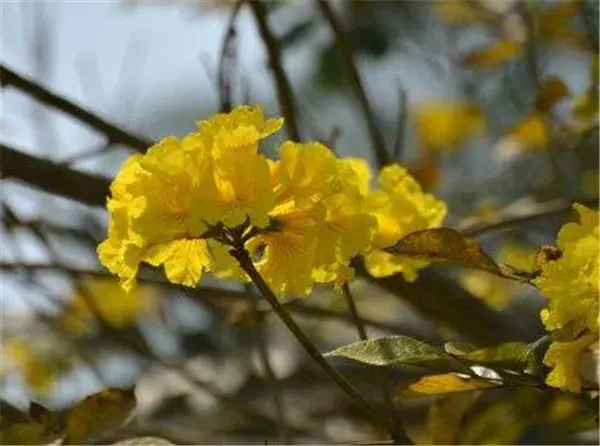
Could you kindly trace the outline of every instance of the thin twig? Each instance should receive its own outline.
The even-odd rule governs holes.
[[[381,414],[379,410],[365,399],[345,378],[326,361],[314,344],[306,335],[284,308],[281,305],[273,292],[256,269],[252,261],[248,252],[244,247],[240,240],[236,240],[236,246],[230,253],[238,262],[240,266],[248,275],[253,283],[267,301],[272,307],[277,315],[290,331],[301,345],[305,351],[313,360],[338,386],[347,395],[352,399],[363,412],[367,416],[377,424],[382,424],[391,435],[394,430],[385,416]]]
[[[294,141],[301,141],[297,115],[293,99],[292,87],[283,67],[283,63],[279,43],[268,25],[267,16],[267,9],[265,3],[260,0],[249,0],[247,2],[253,13],[257,23],[259,32],[267,51],[269,61],[269,65],[273,73],[276,88],[281,111],[285,119],[285,123],[289,138]]]
[[[109,122],[78,105],[64,98],[35,82],[26,78],[3,64],[0,64],[0,82],[2,86],[12,86],[26,93],[37,100],[46,105],[57,109],[69,115],[99,132],[105,136],[111,142],[117,144],[123,144],[139,151],[144,151],[152,145],[152,141],[143,137],[135,135]]]
[[[515,227],[528,222],[540,219],[557,216],[572,211],[572,203],[566,203],[562,200],[559,202],[544,203],[534,206],[534,210],[522,215],[506,218],[500,221],[489,224],[476,224],[459,229],[464,234],[470,236],[477,236],[492,232],[499,231]],[[598,207],[599,198],[575,201],[589,207]]]
[[[393,439],[396,444],[410,444],[411,442],[406,435],[405,429],[400,421],[396,419],[394,403],[391,397],[389,383],[384,370],[374,369],[370,369],[373,373],[374,379],[380,383],[381,390],[386,410],[390,421],[390,425],[394,427]],[[359,315],[355,300],[350,290],[348,283],[344,283],[342,287],[342,292],[351,315],[355,323],[360,340],[367,341],[368,337],[364,323]]]
[[[320,8],[323,15],[329,24],[335,38],[336,45],[341,55],[351,83],[361,107],[367,127],[371,141],[372,151],[380,168],[390,163],[390,157],[386,147],[385,142],[378,128],[373,110],[369,101],[362,81],[353,56],[351,48],[347,40],[341,24],[338,20],[331,6],[327,0],[317,0],[317,3]]]
[[[218,87],[220,102],[220,111],[223,113],[229,112],[232,107],[232,87],[236,61],[237,51],[237,37],[236,22],[244,0],[237,0],[232,9],[221,48],[218,73]]]
[[[406,127],[408,119],[407,106],[407,94],[403,89],[399,89],[398,94],[398,108],[397,125],[392,154],[393,152],[393,160],[400,163],[404,146]]]

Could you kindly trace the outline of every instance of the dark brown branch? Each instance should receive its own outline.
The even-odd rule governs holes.
[[[301,141],[296,110],[294,105],[292,87],[283,67],[283,63],[279,44],[268,24],[267,17],[267,9],[265,3],[259,0],[249,0],[248,3],[255,17],[260,35],[267,51],[269,61],[269,65],[273,73],[276,88],[281,111],[285,119],[285,123],[289,138],[294,141]]]
[[[390,163],[390,157],[383,138],[378,128],[373,110],[367,96],[366,91],[355,63],[351,48],[347,40],[341,24],[338,20],[331,6],[327,0],[317,0],[317,3],[330,26],[334,35],[336,44],[341,55],[351,83],[361,107],[368,130],[371,141],[372,149],[379,167],[383,166]]]
[[[88,205],[104,207],[109,190],[110,179],[98,175],[80,172],[58,164],[30,155],[4,144],[0,144],[0,175],[4,178],[10,178],[18,180],[38,189],[83,203]]]
[[[76,104],[64,98],[33,81],[28,79],[17,73],[3,64],[0,64],[0,82],[3,87],[7,85],[12,86],[28,94],[33,98],[46,105],[57,109],[86,124],[90,127],[104,135],[112,144],[122,144],[143,152],[152,145],[152,141],[124,130]]]

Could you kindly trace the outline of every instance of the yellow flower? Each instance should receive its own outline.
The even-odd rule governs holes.
[[[246,222],[258,227],[269,226],[268,213],[275,203],[275,195],[271,186],[269,166],[266,158],[258,153],[259,142],[282,127],[282,119],[265,120],[259,107],[240,106],[228,114],[218,114],[209,120],[198,122],[198,131],[183,138],[167,137],[149,149],[145,155],[136,155],[128,159],[111,185],[111,195],[107,207],[110,215],[108,238],[98,246],[99,259],[109,270],[120,277],[123,287],[129,291],[133,288],[140,263],[145,262],[155,266],[163,265],[168,279],[172,282],[195,287],[203,272],[209,270],[221,275],[235,274],[230,263],[223,260],[220,245],[204,237],[212,226],[219,225],[234,228]]]
[[[541,319],[546,328],[551,331],[560,331],[561,339],[553,343],[546,354],[545,363],[554,368],[548,377],[548,384],[574,391],[579,391],[578,365],[580,356],[587,347],[598,340],[599,324],[599,253],[599,213],[577,203],[573,205],[579,214],[580,222],[567,223],[559,231],[557,242],[561,255],[558,259],[548,261],[542,265],[542,273],[535,283],[544,297],[549,300],[548,307],[542,310]]]
[[[370,274],[376,277],[383,277],[402,272],[406,280],[413,281],[417,278],[417,270],[426,267],[430,262],[419,260],[411,260],[385,252],[383,249],[391,246],[408,233],[429,228],[440,227],[446,215],[447,208],[445,203],[437,199],[432,195],[424,193],[419,185],[410,175],[405,168],[395,164],[382,169],[379,176],[380,189],[369,193],[366,200],[366,209],[377,221],[377,227],[373,243],[374,250],[365,256],[365,265]]]
[[[256,253],[259,247],[264,250],[257,261],[257,268],[276,293],[280,295],[289,294],[303,296],[309,293],[314,282],[335,282],[345,275],[350,259],[370,246],[373,221],[363,210],[365,184],[368,180],[368,167],[354,159],[345,160],[337,159],[330,149],[319,143],[300,143],[286,142],[279,148],[280,160],[271,164],[272,182],[278,203],[269,214],[273,227],[251,240],[248,246]]]
[[[157,309],[158,301],[150,288],[139,288],[127,294],[116,281],[109,279],[93,279],[86,282],[80,291],[76,294],[59,319],[60,325],[69,331],[80,333],[90,331],[96,316],[100,316],[105,323],[118,329],[127,327],[144,316],[154,313]]]
[[[553,342],[548,349],[544,358],[544,363],[553,369],[549,374],[546,379],[547,384],[551,386],[574,392],[579,392],[581,387],[580,368],[581,358],[585,350],[593,344],[598,338],[598,333],[589,333],[573,341],[563,342]]]
[[[562,253],[559,259],[548,262],[542,266],[542,273],[536,284],[540,291],[549,301],[547,309],[542,310],[541,316],[544,324],[548,330],[562,329],[570,323],[576,336],[585,329],[598,333],[599,270],[599,231],[598,212],[589,209],[579,204],[573,206],[580,214],[580,223],[571,222],[563,226],[558,235],[557,244]]]

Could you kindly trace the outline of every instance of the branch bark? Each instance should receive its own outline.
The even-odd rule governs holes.
[[[92,206],[105,206],[109,190],[110,179],[94,174],[80,172],[44,159],[30,155],[0,142],[0,177],[5,178],[12,178],[23,182],[35,188]]]

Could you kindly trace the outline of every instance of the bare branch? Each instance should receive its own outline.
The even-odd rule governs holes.
[[[0,158],[2,162],[0,166],[0,173],[3,178],[12,178],[22,181],[35,188],[92,206],[105,206],[108,193],[110,180],[98,175],[80,172],[59,164],[30,155],[4,144],[0,144]]]
[[[407,104],[407,93],[401,88],[398,93],[398,110],[397,125],[393,148],[392,152],[394,161],[400,162],[404,146],[406,127],[408,119]]]
[[[353,57],[352,51],[341,25],[327,0],[317,0],[317,3],[330,26],[334,35],[336,44],[344,62],[351,83],[354,89],[365,119],[371,141],[372,149],[379,167],[383,166],[390,163],[390,157],[383,138],[378,128],[373,110],[369,101],[362,81]]]
[[[511,228],[534,220],[558,216],[572,211],[572,202],[567,203],[563,200],[527,206],[530,210],[525,214],[507,217],[497,222],[489,224],[480,224],[476,223],[458,230],[466,235],[473,236],[481,235],[489,232],[498,231]],[[583,200],[575,200],[576,202],[586,205],[584,206],[598,207],[599,198]]]
[[[31,80],[25,78],[3,64],[0,64],[0,82],[3,87],[6,85],[14,87],[28,94],[32,97],[50,107],[55,108],[71,116],[77,120],[86,124],[97,131],[101,133],[111,142],[117,144],[123,144],[142,152],[152,145],[152,141],[145,138],[126,131],[76,104],[52,92],[48,89]]]
[[[273,73],[274,79],[282,114],[284,115],[286,128],[290,139],[296,141],[300,141],[300,134],[298,126],[298,121],[293,99],[292,87],[283,67],[283,63],[279,44],[268,24],[267,17],[267,9],[265,4],[260,0],[249,0],[248,3],[255,17],[258,27],[260,35],[266,48],[269,60],[269,65]]]
[[[224,113],[229,112],[232,107],[232,84],[235,68],[237,48],[236,49],[237,37],[236,22],[244,0],[237,0],[231,13],[222,45],[220,54],[218,76],[220,103],[220,111]]]

